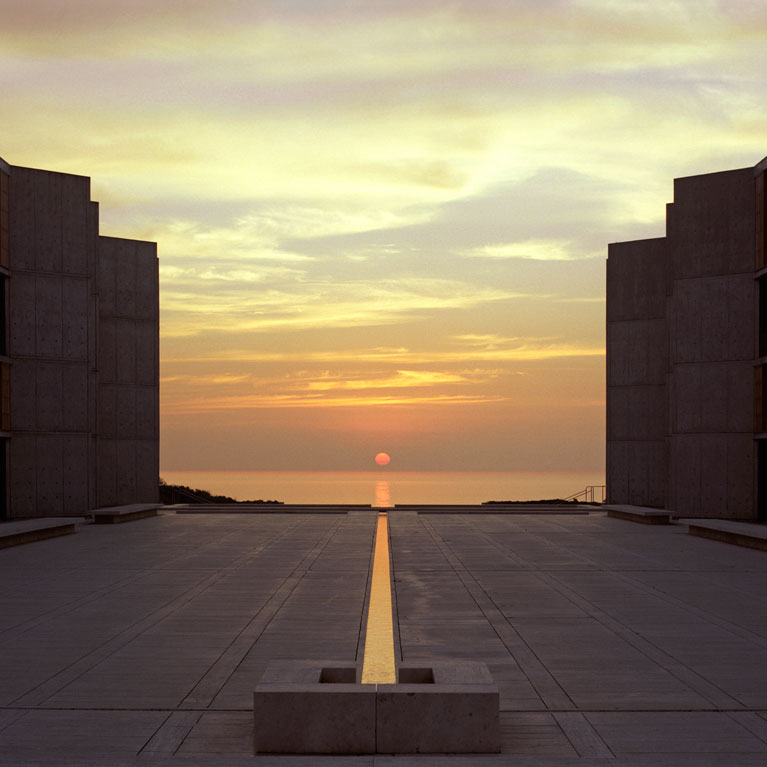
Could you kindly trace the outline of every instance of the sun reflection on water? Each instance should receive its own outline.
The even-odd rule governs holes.
[[[391,507],[391,498],[390,485],[387,480],[380,480],[376,482],[375,493],[374,507],[379,508],[387,508]]]

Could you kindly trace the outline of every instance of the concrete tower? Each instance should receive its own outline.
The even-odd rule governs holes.
[[[767,268],[765,261],[765,159],[754,167],[675,179],[674,202],[668,205],[665,238],[610,244],[607,265],[607,481],[609,502],[666,508],[681,516],[752,520],[767,518],[767,434],[765,398],[767,347]]]
[[[0,160],[0,298],[1,302],[0,355],[0,501],[4,518],[83,514],[94,507],[157,501],[159,363],[158,262],[154,243],[99,236],[97,203],[90,200],[90,178],[13,166]]]

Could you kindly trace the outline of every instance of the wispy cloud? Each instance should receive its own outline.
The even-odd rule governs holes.
[[[605,355],[604,345],[586,346],[569,343],[561,339],[507,339],[487,334],[487,336],[456,336],[457,344],[451,348],[427,349],[412,349],[405,347],[390,347],[339,349],[308,351],[261,352],[250,349],[231,348],[203,351],[192,356],[169,357],[168,362],[211,362],[227,360],[242,362],[284,362],[325,364],[330,363],[351,363],[355,361],[376,362],[386,362],[394,365],[481,362],[506,362],[560,359],[575,357],[601,357]]]
[[[333,424],[347,417],[341,409],[364,408],[370,419],[348,416],[360,433],[406,432],[418,409],[440,404],[487,448],[495,462],[510,449],[497,412],[481,422],[483,408],[504,407],[504,419],[546,420],[556,402],[558,460],[582,453],[586,429],[595,461],[602,462],[602,434],[583,415],[603,392],[605,243],[662,234],[672,177],[753,164],[766,153],[767,19],[760,4],[738,0],[455,0],[273,2],[186,0],[37,0],[4,4],[0,76],[4,108],[2,156],[10,163],[90,175],[104,233],[157,240],[161,263],[163,414],[204,412],[220,427],[228,410],[273,408],[281,424],[290,408],[301,409],[295,440],[309,444],[314,410],[333,408]],[[183,416],[164,428],[163,450],[180,450]],[[461,441],[442,438],[429,446],[438,455],[458,455]],[[397,404],[410,420],[373,417]],[[544,428],[529,432],[524,449],[547,440]],[[346,442],[322,447],[345,456]],[[267,447],[252,449],[269,460]]]
[[[505,400],[504,395],[487,391],[485,384],[498,377],[500,371],[477,369],[451,371],[430,369],[358,370],[347,364],[343,370],[296,371],[279,376],[257,376],[253,374],[183,374],[172,377],[166,382],[175,384],[175,393],[166,398],[166,411],[172,413],[278,407],[354,407],[416,405],[464,405]],[[187,394],[179,396],[179,384],[186,384]],[[218,390],[211,394],[210,384],[218,385]]]
[[[491,402],[500,402],[507,398],[501,395],[481,394],[448,394],[434,393],[418,395],[410,394],[367,394],[355,396],[327,397],[282,393],[269,395],[253,394],[227,397],[221,396],[194,398],[166,404],[165,411],[170,414],[199,413],[215,411],[231,411],[256,409],[295,408],[369,408],[407,406],[432,407],[481,404]]]
[[[493,243],[464,251],[463,255],[471,257],[512,259],[517,258],[543,260],[568,260],[573,258],[572,252],[568,250],[567,243],[559,240],[540,240],[530,239],[519,242],[507,243]]]
[[[428,370],[397,370],[394,374],[376,378],[362,377],[351,378],[339,375],[326,375],[319,379],[306,382],[301,388],[308,392],[352,390],[370,390],[430,387],[435,387],[446,384],[473,384],[486,381],[487,375],[479,371],[458,373]]]
[[[268,267],[252,271],[248,280],[238,280],[239,268],[232,272],[207,270],[177,282],[175,288],[163,291],[161,305],[165,319],[164,333],[167,337],[206,334],[212,331],[267,332],[325,328],[376,326],[407,322],[425,313],[451,309],[460,309],[526,296],[511,291],[485,286],[469,286],[457,280],[418,277],[383,279],[375,282],[320,280],[303,277],[290,286],[281,283],[269,285],[269,276],[283,278],[296,272],[285,268]],[[228,291],[221,290],[208,294],[200,292],[199,284],[211,280],[232,286]],[[265,290],[254,292],[247,287],[254,282],[266,282]]]

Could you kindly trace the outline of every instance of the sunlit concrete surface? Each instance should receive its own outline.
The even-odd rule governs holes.
[[[0,765],[180,765],[461,765],[666,767],[763,766],[767,758],[767,553],[688,535],[686,525],[638,525],[603,515],[514,514],[389,512],[397,657],[413,665],[426,660],[473,659],[486,662],[501,692],[501,755],[421,757],[253,757],[252,692],[270,659],[361,660],[364,607],[372,557],[376,512],[162,515],[122,525],[82,525],[76,534],[0,550]]]

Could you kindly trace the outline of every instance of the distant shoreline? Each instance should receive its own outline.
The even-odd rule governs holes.
[[[283,504],[283,501],[258,499],[254,500],[239,501],[229,496],[209,493],[209,491],[184,485],[171,484],[164,482],[161,478],[159,486],[160,501],[167,505],[171,505],[180,503],[199,504]]]

